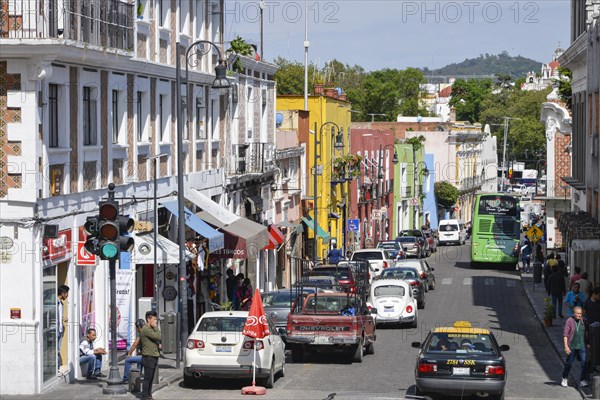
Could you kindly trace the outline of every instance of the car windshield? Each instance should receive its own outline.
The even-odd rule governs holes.
[[[350,272],[348,268],[323,267],[318,267],[312,271],[307,274],[308,277],[320,277],[329,276],[333,277],[338,280],[350,280]]]
[[[365,261],[374,260],[382,260],[383,256],[381,252],[379,251],[374,251],[372,252],[355,252],[353,255],[353,260],[367,260]]]
[[[386,278],[407,279],[415,279],[418,275],[416,269],[412,268],[390,268],[392,269],[387,269],[382,272],[381,278],[386,279]]]
[[[374,290],[374,297],[389,296],[398,296],[403,297],[405,294],[405,289],[403,286],[395,285],[387,285],[383,286],[377,286]]]
[[[415,243],[417,240],[417,238],[413,236],[403,236],[405,237],[400,237],[399,240],[402,243]]]
[[[393,242],[386,242],[382,243],[380,243],[379,242],[378,247],[381,248],[388,250],[397,250],[399,245],[397,243]]]
[[[245,317],[204,317],[198,326],[197,331],[205,332],[209,331],[216,332],[214,331],[223,332],[242,332],[246,319]]]
[[[291,303],[292,296],[295,298],[299,292],[295,292],[290,293],[289,291],[282,292],[268,293],[263,294],[262,297],[263,306],[268,307],[289,307]]]
[[[349,297],[331,296],[323,295],[317,295],[309,298],[306,303],[305,311],[324,312],[333,312],[338,313],[347,306],[353,306],[353,299]]]
[[[431,338],[426,345],[425,352],[449,352],[458,354],[463,353],[495,354],[496,353],[494,345],[489,334],[457,333],[446,333],[441,332],[437,333],[433,333]]]

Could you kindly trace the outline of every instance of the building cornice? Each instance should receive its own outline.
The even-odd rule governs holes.
[[[568,68],[572,70],[579,66],[585,66],[586,59],[587,41],[587,34],[582,34],[577,38],[561,56],[559,56],[558,60],[561,66]]]

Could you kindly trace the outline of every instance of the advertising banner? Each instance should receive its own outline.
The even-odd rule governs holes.
[[[116,299],[117,321],[117,350],[124,350],[128,348],[131,343],[131,339],[134,335],[133,329],[135,322],[135,318],[132,319],[133,313],[133,291],[135,272],[129,269],[125,270],[118,269],[116,272]]]

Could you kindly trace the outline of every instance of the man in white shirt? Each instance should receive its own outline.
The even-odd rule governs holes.
[[[95,380],[99,377],[105,377],[107,376],[101,373],[102,359],[102,355],[108,354],[104,348],[94,348],[94,342],[96,338],[96,330],[92,328],[88,328],[86,337],[81,343],[79,347],[80,351],[80,365],[88,364],[86,378],[90,380]]]
[[[57,296],[57,320],[56,324],[57,328],[57,344],[58,366],[59,371],[62,365],[61,350],[62,340],[64,336],[65,329],[65,325],[69,320],[65,317],[64,308],[64,302],[68,297],[69,292],[70,288],[66,285],[62,285],[58,287]]]

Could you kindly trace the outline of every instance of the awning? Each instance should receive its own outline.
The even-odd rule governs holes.
[[[265,246],[264,250],[273,250],[278,249],[279,245],[283,244],[285,240],[285,236],[274,223],[268,226],[269,241],[269,245]]]
[[[571,250],[576,251],[574,252],[581,251],[600,251],[600,239],[578,239],[571,242]]]
[[[317,224],[317,235],[322,238],[323,242],[328,243],[331,239],[330,235]],[[313,219],[309,216],[305,217],[301,217],[303,222],[309,229],[314,230],[314,223]]]
[[[222,206],[216,203],[195,189],[190,189],[186,197],[203,210],[196,215],[204,221],[223,232],[225,236],[224,248],[210,253],[212,257],[223,258],[244,259],[257,257],[259,251],[269,244],[268,232],[267,227],[245,218],[242,218],[234,214]]]
[[[192,213],[189,209],[185,208],[185,221],[186,225],[202,236],[208,239],[208,244],[209,252],[213,252],[224,247],[224,234],[214,229],[197,216]],[[178,216],[178,201],[171,201],[169,202],[162,202],[162,205],[170,211],[173,215]]]
[[[131,252],[131,263],[138,264],[154,264],[154,233],[138,234],[134,233],[132,236],[135,244],[133,249]],[[158,264],[179,264],[179,246],[175,243],[161,235],[157,235],[156,239],[157,261]],[[194,257],[190,252],[186,250],[186,259],[190,259]]]

